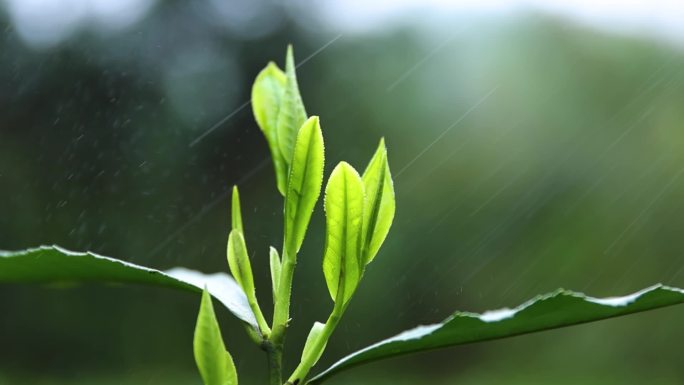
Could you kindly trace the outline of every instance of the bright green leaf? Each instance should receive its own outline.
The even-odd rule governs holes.
[[[286,85],[284,94],[281,102],[276,124],[277,130],[278,144],[282,157],[287,165],[291,166],[296,139],[300,128],[307,118],[307,116],[300,93],[297,82],[292,46],[290,45],[287,50],[285,70],[286,80]]]
[[[211,297],[205,288],[202,297],[201,304],[195,330],[194,339],[194,354],[196,363],[202,378],[205,385],[238,385],[236,369],[231,356],[226,350],[212,304]]]
[[[205,286],[210,293],[235,315],[257,330],[257,322],[244,293],[240,287],[231,277],[224,273],[206,274],[183,268],[178,268],[162,271],[141,266],[120,260],[91,253],[72,252],[56,246],[40,246],[42,247],[12,252],[0,251],[0,282],[15,283],[69,283],[90,282],[143,284],[167,287],[200,293]]]
[[[363,222],[363,233],[362,256],[364,266],[372,261],[387,236],[395,214],[395,197],[392,179],[387,158],[387,150],[382,139],[374,155],[363,174],[365,197],[365,204]]]
[[[230,232],[227,247],[227,257],[230,270],[233,276],[244,292],[247,298],[250,307],[256,318],[261,334],[266,336],[270,333],[270,329],[258,304],[256,296],[254,283],[250,260],[247,251],[246,245],[242,231],[236,228]]]
[[[285,232],[286,250],[289,254],[298,252],[303,241],[314,207],[319,196],[323,178],[324,158],[324,149],[323,138],[318,116],[312,116],[302,126],[297,136],[288,183],[285,207]]]
[[[323,264],[325,278],[331,296],[336,302],[341,298],[344,304],[351,297],[359,281],[363,267],[360,254],[360,244],[364,199],[363,182],[354,168],[345,162],[341,162],[332,172],[327,184],[325,192],[326,242]]]
[[[257,76],[252,88],[252,107],[255,119],[267,140],[273,161],[278,189],[282,195],[285,195],[287,183],[288,167],[282,155],[278,144],[277,129],[277,122],[281,103],[284,95],[287,82],[287,78],[284,72],[274,63],[270,62]]]
[[[282,268],[282,263],[278,252],[274,247],[270,247],[269,253],[270,265],[270,269],[272,284],[273,293],[274,299],[278,290],[280,277]]]
[[[481,314],[462,312],[457,312],[441,323],[414,328],[360,350],[345,357],[309,381],[309,383],[320,383],[336,373],[359,365],[395,356],[464,344],[502,338],[590,322],[649,310],[684,303],[684,290],[661,285],[657,285],[627,296],[600,299],[589,297],[581,293],[564,290],[559,290],[550,294],[539,296],[513,309],[505,309],[487,312]]]
[[[232,194],[231,217],[232,229],[236,229],[244,234],[240,203],[239,192],[237,186],[234,186],[233,189]]]
[[[251,266],[243,234],[240,230],[234,229],[230,232],[227,247],[227,255],[229,267],[232,275],[249,298],[255,291]]]
[[[319,322],[315,322],[310,331],[305,343],[302,354],[302,361],[310,355],[315,343],[319,339],[323,332],[325,324]],[[313,366],[321,357],[327,343],[327,340],[325,345],[324,343],[322,350],[320,349],[316,357],[313,358],[309,366]]]

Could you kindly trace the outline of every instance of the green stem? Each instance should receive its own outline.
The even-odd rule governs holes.
[[[264,340],[263,336],[261,335],[259,331],[255,330],[253,326],[250,324],[245,323],[244,326],[247,333],[249,337],[255,344],[259,345],[263,344]]]
[[[268,356],[269,372],[269,385],[282,385],[282,348],[269,343],[264,346]]]
[[[293,253],[288,251],[288,247],[286,246],[283,253],[283,261],[280,278],[275,300],[273,323],[272,327],[273,331],[272,340],[279,341],[284,340],[284,335],[289,322],[289,312],[293,277],[296,264],[296,252]]]
[[[248,296],[248,302],[250,307],[254,314],[262,336],[263,336],[263,339],[268,339],[271,333],[271,329],[269,327],[267,322],[264,317],[256,298],[254,293],[250,293],[252,294]]]
[[[337,326],[349,302],[343,302],[343,297],[339,293],[344,293],[344,284],[341,284],[341,290],[338,290],[338,299],[320,335],[306,356],[302,357],[301,361],[288,380],[287,385],[299,384],[303,385],[305,379],[312,367],[313,367],[325,348],[330,337]]]

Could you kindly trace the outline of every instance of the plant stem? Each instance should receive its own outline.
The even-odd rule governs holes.
[[[262,335],[258,331],[254,329],[252,325],[250,324],[245,323],[244,326],[247,333],[249,337],[254,343],[258,345],[262,345],[264,341],[264,339]]]
[[[326,323],[321,334],[305,357],[303,357],[300,363],[292,374],[288,380],[287,385],[298,384],[304,384],[304,380],[324,350],[330,337],[337,326],[345,310],[348,303],[343,303],[341,298],[339,298],[340,302],[336,302],[335,306]],[[344,291],[342,288],[342,294]]]
[[[274,345],[270,343],[266,343],[265,348],[268,356],[269,374],[269,385],[282,385],[282,348]]]
[[[293,277],[296,264],[296,252],[290,252],[285,245],[283,255],[283,261],[277,295],[275,299],[273,323],[272,326],[273,331],[272,338],[276,344],[280,344],[284,337],[289,320],[289,312]]]
[[[249,305],[255,316],[260,332],[264,339],[268,339],[271,333],[271,329],[270,329],[266,320],[259,306],[256,298],[254,294],[248,296],[248,301]]]

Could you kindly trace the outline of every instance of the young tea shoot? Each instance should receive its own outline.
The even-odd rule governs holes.
[[[204,274],[184,268],[162,271],[91,253],[71,252],[57,246],[46,246],[14,252],[0,252],[0,282],[32,283],[93,281],[136,283],[169,287],[202,294],[194,337],[194,357],[204,385],[237,385],[238,377],[233,358],[226,348],[213,307],[212,296],[242,321],[249,336],[267,355],[269,366],[269,385],[293,385],[318,384],[339,372],[366,363],[399,355],[518,335],[604,319],[684,303],[684,290],[658,284],[627,296],[600,299],[565,290],[539,296],[513,309],[505,309],[481,314],[457,312],[442,322],[409,330],[350,354],[314,376],[309,375],[323,354],[354,295],[359,289],[367,267],[377,255],[390,230],[396,209],[394,187],[385,140],[381,138],[362,175],[348,162],[338,163],[327,178],[323,192],[325,219],[325,246],[319,260],[331,302],[331,308],[326,320],[312,325],[301,353],[285,351],[285,337],[292,322],[291,305],[292,284],[300,250],[324,184],[325,148],[321,118],[307,115],[297,82],[292,46],[287,48],[284,71],[271,61],[258,75],[253,85],[251,101],[254,117],[270,149],[275,177],[275,189],[283,198],[283,244],[268,247],[268,261],[257,261],[270,266],[271,288],[256,289],[249,252],[255,248],[266,250],[268,245],[247,245],[238,186],[233,187],[231,203],[231,225],[227,242],[227,264],[232,277],[224,273]],[[269,292],[273,297],[273,318],[270,323],[265,317],[256,295]],[[292,374],[283,373],[284,354],[299,361]]]

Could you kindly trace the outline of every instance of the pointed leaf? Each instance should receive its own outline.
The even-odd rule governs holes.
[[[301,128],[297,137],[288,183],[285,207],[285,231],[286,251],[294,253],[298,252],[303,241],[314,207],[319,196],[323,178],[324,156],[324,148],[323,139],[318,116],[313,116],[306,121]]]
[[[251,309],[256,318],[259,329],[262,335],[266,336],[270,333],[270,329],[258,304],[256,296],[254,283],[250,260],[247,251],[246,245],[242,231],[236,228],[230,232],[227,247],[227,259],[230,270],[235,279],[242,289],[246,296]]]
[[[244,234],[242,219],[240,201],[238,187],[234,185],[232,195],[231,218],[232,229],[236,229]]]
[[[440,348],[513,336],[590,322],[649,310],[684,303],[684,290],[660,285],[656,285],[624,297],[602,298],[593,298],[580,293],[564,290],[559,290],[550,294],[539,296],[513,309],[504,309],[481,314],[462,312],[457,312],[441,323],[416,327],[351,354],[342,359],[309,381],[310,384],[319,383],[336,373],[358,365],[390,357]]]
[[[282,263],[279,255],[276,249],[270,246],[269,258],[270,256],[270,268],[272,284],[273,294],[273,299],[278,291],[279,283],[282,267]]]
[[[61,283],[86,282],[131,283],[167,287],[193,292],[201,292],[206,286],[210,293],[240,319],[257,329],[257,322],[244,293],[237,283],[226,273],[206,274],[183,268],[178,268],[162,271],[145,267],[120,260],[91,253],[72,252],[57,246],[40,246],[42,247],[12,252],[0,251],[0,282],[11,283]]]
[[[229,267],[232,275],[249,298],[255,291],[251,266],[244,238],[240,230],[235,229],[230,232],[227,247],[227,255]]]
[[[271,154],[274,166],[278,189],[281,194],[285,196],[287,181],[288,169],[279,147],[277,133],[277,122],[280,108],[285,92],[287,78],[284,72],[274,63],[270,62],[257,76],[252,88],[252,108],[256,121],[267,140]]]
[[[393,184],[387,158],[387,152],[383,139],[380,143],[376,152],[365,170],[362,178],[364,183],[365,201],[363,223],[363,236],[362,255],[364,266],[372,261],[387,236],[395,214],[395,198]]]
[[[364,194],[362,180],[354,168],[345,162],[341,162],[332,172],[325,190],[326,242],[323,264],[324,273],[330,294],[335,302],[341,298],[344,303],[351,297],[357,285],[361,275],[362,263],[360,253],[360,247]]]
[[[280,107],[276,124],[277,130],[278,143],[281,154],[287,165],[291,165],[297,135],[300,128],[307,118],[307,116],[298,87],[296,75],[292,46],[290,45],[287,50],[285,70],[286,78],[286,85],[285,90]]]
[[[193,348],[196,363],[202,378],[205,385],[237,385],[237,375],[235,366],[231,356],[227,351],[224,344],[218,323],[213,308],[211,297],[206,289],[203,293],[198,317],[195,330]]]
[[[310,354],[316,341],[319,339],[324,330],[325,324],[319,322],[315,322],[306,340],[302,353],[302,361]],[[321,358],[322,354],[325,349],[325,345],[323,345],[323,349],[321,349],[317,355],[313,360],[311,366],[315,365],[315,363]]]

